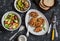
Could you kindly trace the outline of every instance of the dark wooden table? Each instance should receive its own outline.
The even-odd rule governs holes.
[[[22,25],[26,26],[25,25],[25,21],[24,23],[25,19],[26,12],[25,14],[24,12],[24,14],[16,11],[14,7],[14,0],[0,0],[0,41],[9,41],[9,39],[12,35],[18,31],[18,30],[12,32],[8,31],[3,28],[1,23],[1,19],[5,12],[6,13],[8,11],[14,11],[18,13],[19,13],[22,18]],[[33,1],[34,0],[31,0],[31,4],[32,4],[30,9],[36,9],[42,12],[47,18],[50,23],[49,19],[50,21],[50,17],[53,11],[54,11],[54,12],[57,16],[58,25],[57,28],[59,36],[58,38],[55,38],[55,41],[60,41],[60,0],[55,1],[57,2],[57,5],[55,6],[51,9],[47,11],[44,11],[39,8],[38,7]],[[31,32],[29,38],[28,36],[28,41],[51,41],[51,32],[50,34],[46,34],[42,36],[38,36],[32,35]],[[23,31],[19,32],[13,40],[13,41],[17,41],[18,36],[23,34],[24,35],[25,35],[27,31],[25,27],[25,29]]]

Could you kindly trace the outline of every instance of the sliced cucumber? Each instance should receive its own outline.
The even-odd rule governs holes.
[[[9,26],[8,23],[7,25],[6,23],[5,26],[8,30]]]

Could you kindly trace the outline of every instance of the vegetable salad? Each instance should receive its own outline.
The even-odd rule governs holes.
[[[5,17],[4,24],[5,28],[10,29],[8,30],[13,30],[17,28],[19,25],[19,20],[17,16],[18,15],[16,15],[12,13],[11,13],[6,16]]]

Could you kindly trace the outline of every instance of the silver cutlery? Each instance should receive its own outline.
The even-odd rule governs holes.
[[[51,32],[52,22],[49,27],[48,34]]]
[[[29,30],[27,28],[27,31],[26,36],[29,37]]]
[[[55,21],[53,22],[54,24],[55,34],[56,32],[55,36],[58,37],[58,33],[56,27],[57,24],[56,17],[55,15],[54,18]]]
[[[52,26],[53,27],[52,31],[52,35],[51,39],[54,40],[56,35],[56,37],[58,37],[58,33],[56,27],[57,26],[56,15],[55,16],[54,11],[51,16],[50,22],[50,26],[48,31],[48,35],[51,31]]]
[[[56,27],[56,18],[55,14],[53,19],[52,23],[53,21],[53,25],[52,36],[52,40],[54,40],[56,35],[56,37],[58,37],[58,33]]]
[[[52,12],[52,14],[50,18],[50,25],[48,31],[48,35],[51,31],[51,29],[53,24],[52,20],[53,22],[54,12]]]
[[[27,27],[27,31],[26,36],[29,37],[29,29]],[[30,17],[29,16],[29,18],[30,18]],[[29,26],[28,25],[28,27],[29,27]]]
[[[13,36],[8,39],[11,41],[17,34],[17,33],[21,31],[24,30],[25,27],[23,26],[21,26],[18,31],[18,32],[16,32]]]

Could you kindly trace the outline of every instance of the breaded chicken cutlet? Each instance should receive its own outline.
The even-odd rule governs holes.
[[[29,15],[32,17],[37,17],[39,15],[35,12],[31,12]]]

